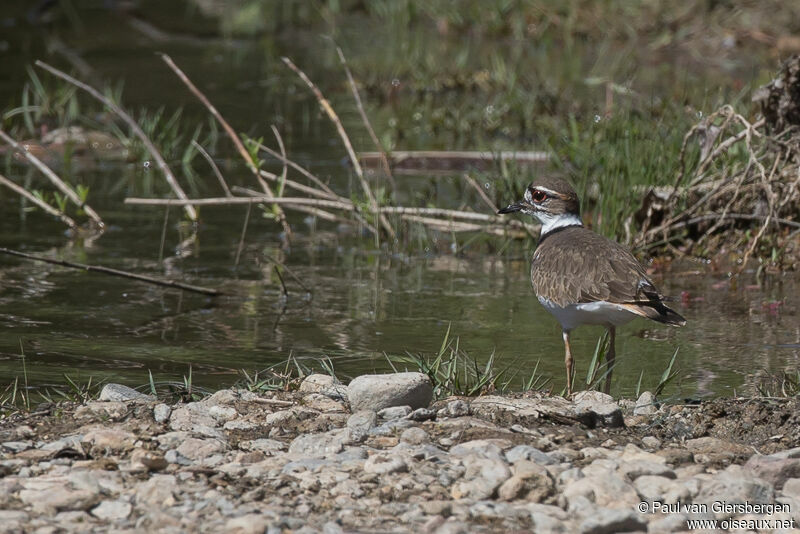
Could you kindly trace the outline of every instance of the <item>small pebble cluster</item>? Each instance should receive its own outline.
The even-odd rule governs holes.
[[[584,533],[687,531],[687,519],[765,518],[750,511],[713,511],[716,502],[778,505],[769,520],[800,520],[800,447],[761,455],[748,446],[711,436],[669,441],[646,433],[657,420],[682,421],[686,414],[660,406],[649,392],[635,402],[618,402],[599,392],[582,392],[571,400],[539,394],[446,399],[432,403],[432,388],[427,376],[417,373],[361,376],[345,387],[328,375],[309,375],[296,391],[257,394],[244,390],[222,390],[200,401],[169,405],[118,384],[107,384],[98,400],[75,406],[61,406],[51,413],[22,415],[0,425],[0,532],[155,532],[304,533],[383,532],[458,533],[518,531]],[[654,503],[708,505],[706,512],[657,508]]]

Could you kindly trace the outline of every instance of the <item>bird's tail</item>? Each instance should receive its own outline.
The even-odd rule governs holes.
[[[684,326],[687,320],[682,316],[661,302],[662,301],[653,301],[637,302],[623,305],[632,312],[649,319],[665,324],[673,326]]]

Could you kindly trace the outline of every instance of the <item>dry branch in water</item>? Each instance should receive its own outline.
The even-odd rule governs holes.
[[[287,57],[283,57],[282,60],[291,70],[295,72],[314,94],[322,108],[334,124],[345,146],[347,152],[371,209],[372,212],[377,215],[380,224],[387,232],[392,239],[396,239],[396,233],[385,216],[381,214],[379,205],[364,175],[363,170],[357,157],[349,138],[338,116],[328,101],[316,85],[309,79],[305,73],[301,70]]]
[[[44,202],[23,188],[4,176],[0,174],[0,184],[4,185],[25,198],[46,212],[61,220],[63,222],[71,229],[75,229],[78,225],[74,220],[62,212]]]
[[[77,87],[82,89],[101,102],[124,121],[141,141],[156,162],[176,196],[182,199],[188,198],[176,179],[174,175],[159,151],[134,120],[122,109],[92,87],[37,59],[35,64],[41,68]],[[198,220],[196,210],[190,205],[186,205],[184,209],[192,221]]]
[[[99,229],[103,229],[105,225],[100,217],[89,205],[82,201],[78,195],[70,185],[66,183],[58,176],[46,165],[29,151],[0,129],[0,138],[15,149],[45,175],[64,195],[78,207],[84,210],[87,215],[92,219]]]
[[[42,262],[85,271],[102,273],[109,275],[131,279],[155,285],[172,288],[213,296],[223,295],[220,291],[213,289],[168,280],[164,280],[101,266],[83,264],[60,260],[37,255],[29,254],[14,250],[0,247],[0,253],[19,257],[30,260]]]
[[[267,197],[275,197],[269,185],[261,178],[258,170],[252,161],[250,155],[244,146],[238,135],[206,97],[174,62],[167,54],[161,54],[162,59],[173,71],[192,93],[196,96],[223,128],[228,136],[234,144],[237,150],[244,160],[247,166],[255,176],[257,180],[263,189]],[[291,238],[291,229],[281,208],[273,204],[276,215],[286,234],[287,238]]]

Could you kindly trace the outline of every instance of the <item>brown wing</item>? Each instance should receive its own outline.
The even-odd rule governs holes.
[[[618,303],[660,302],[662,298],[642,267],[629,251],[617,243],[582,227],[560,230],[544,239],[534,253],[531,270],[532,285],[537,296],[545,298],[560,306],[575,303],[602,301]]]

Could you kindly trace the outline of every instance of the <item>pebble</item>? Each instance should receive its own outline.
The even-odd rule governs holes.
[[[351,411],[330,395],[330,379],[310,380],[302,392],[275,392],[267,399],[243,390],[222,390],[199,402],[152,405],[130,406],[115,400],[78,407],[80,423],[60,425],[58,421],[71,421],[69,411],[57,419],[31,418],[0,433],[0,531],[21,532],[101,531],[228,532],[326,532],[330,534],[369,531],[474,532],[565,532],[672,531],[685,528],[686,514],[640,514],[635,508],[642,500],[669,503],[711,502],[800,503],[799,448],[763,455],[715,434],[680,441],[656,427],[640,440],[629,431],[610,428],[589,405],[618,406],[611,398],[598,393],[578,394],[575,402],[533,394],[524,398],[487,396],[471,400],[451,399],[433,409],[408,405]],[[691,420],[693,407],[682,411],[664,407],[658,421]],[[595,429],[564,422],[558,416],[580,417]],[[708,464],[694,462],[695,455],[708,459]],[[416,412],[424,421],[408,418]],[[39,421],[54,421],[49,429]]]
[[[355,378],[347,387],[348,398],[353,411],[368,409],[375,411],[394,406],[409,406],[413,409],[422,408],[427,408],[433,396],[433,389],[429,377],[422,373],[407,372],[400,373],[377,375],[363,375]]]
[[[167,421],[170,417],[172,411],[170,407],[166,404],[161,403],[154,406],[153,411],[154,420],[158,423],[163,423]]]
[[[645,390],[636,401],[633,411],[634,415],[654,415],[658,410],[656,396],[651,392]]]
[[[412,408],[407,405],[402,406],[395,406],[382,409],[377,412],[377,414],[380,418],[388,421],[403,418],[407,416],[412,412]]]
[[[155,396],[144,394],[134,389],[124,385],[113,383],[106,383],[103,387],[98,397],[98,401],[127,402],[131,401],[136,402],[150,402],[156,400]]]

